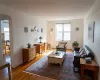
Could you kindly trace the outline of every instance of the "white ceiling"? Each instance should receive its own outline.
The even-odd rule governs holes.
[[[91,7],[94,2],[94,0],[4,0],[0,1],[0,3],[2,3],[8,6],[21,11],[29,14],[35,16],[41,16],[41,17],[46,19],[49,20],[60,20],[64,19],[62,20],[68,19],[66,20],[71,19],[75,19],[84,18],[85,15]]]

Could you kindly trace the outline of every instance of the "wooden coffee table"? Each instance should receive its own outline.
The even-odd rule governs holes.
[[[65,52],[59,51],[59,54],[54,54],[57,52],[52,52],[52,53],[48,55],[48,63],[51,63],[58,64],[62,65],[63,59],[64,61],[64,56]]]

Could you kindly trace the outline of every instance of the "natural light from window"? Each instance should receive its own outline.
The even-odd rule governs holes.
[[[71,31],[71,24],[67,24],[66,23],[62,24],[56,24],[56,41],[63,41],[61,40],[65,41],[70,40],[71,36],[70,38],[71,34],[70,35]]]
[[[4,28],[5,40],[9,40],[9,28],[4,27]]]

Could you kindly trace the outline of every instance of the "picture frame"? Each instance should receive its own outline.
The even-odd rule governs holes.
[[[28,27],[24,27],[24,32],[27,33],[28,31]]]
[[[95,26],[95,22],[94,21],[88,25],[88,39],[92,41],[93,43],[94,41],[94,36]]]
[[[76,31],[79,31],[79,27],[76,27]]]
[[[31,29],[31,32],[34,32],[34,29]]]
[[[43,28],[41,28],[41,33],[43,33]]]

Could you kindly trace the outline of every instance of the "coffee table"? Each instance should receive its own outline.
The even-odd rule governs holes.
[[[51,52],[48,56],[48,63],[51,63],[58,64],[62,65],[64,58],[64,56],[65,52],[59,51],[59,54],[54,54],[57,52]]]

